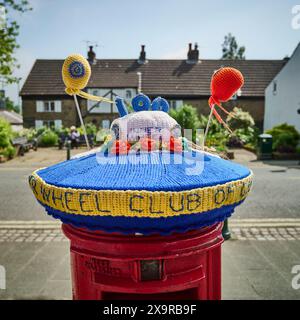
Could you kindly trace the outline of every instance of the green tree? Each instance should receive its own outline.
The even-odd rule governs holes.
[[[237,43],[236,39],[230,32],[229,34],[225,36],[224,41],[222,45],[222,50],[223,54],[222,55],[222,59],[227,60],[244,60],[245,58],[245,50],[246,50],[244,46],[239,47]]]
[[[20,113],[20,107],[18,105],[14,104],[14,103],[9,97],[5,97],[4,99],[4,103],[6,110],[13,111],[17,113]]]
[[[3,24],[0,28],[0,76],[4,82],[9,83],[14,83],[19,81],[19,79],[13,76],[14,70],[19,67],[16,60],[15,56],[15,52],[19,47],[17,41],[17,37],[19,34],[19,24],[13,19],[11,19],[11,13],[15,11],[23,13],[24,12],[31,10],[28,0],[0,0],[0,8],[4,8],[4,11],[6,19]]]

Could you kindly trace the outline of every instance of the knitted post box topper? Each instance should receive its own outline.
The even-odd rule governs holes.
[[[222,221],[233,213],[235,207],[243,202],[250,190],[252,182],[252,172],[247,168],[202,151],[187,148],[186,140],[181,137],[180,125],[167,114],[168,106],[166,100],[159,98],[151,102],[149,98],[143,95],[139,95],[131,101],[135,112],[128,114],[126,106],[120,98],[115,101],[122,117],[112,122],[111,135],[99,151],[53,165],[47,168],[37,170],[29,178],[29,184],[39,203],[45,207],[47,213],[64,222],[89,229],[128,234],[139,233],[146,235],[155,233],[167,234],[200,228]]]

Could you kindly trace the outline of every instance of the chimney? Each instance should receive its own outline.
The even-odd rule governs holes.
[[[199,59],[199,52],[198,45],[199,44],[195,43],[194,50],[194,57],[196,61],[197,63]]]
[[[187,57],[187,60],[190,60],[191,58],[192,47],[192,43],[189,43],[188,47],[189,46]]]
[[[95,64],[96,62],[96,54],[93,50],[93,46],[89,46],[89,50],[87,56],[88,54],[88,60],[90,64]]]
[[[138,61],[139,64],[143,64],[147,63],[146,57],[145,46],[146,45],[141,45],[141,50],[140,55]]]
[[[189,43],[189,49],[188,51],[186,63],[190,64],[194,64],[198,63],[199,59],[199,53],[198,44],[196,43],[195,42],[194,49],[192,49],[192,45],[193,44]]]

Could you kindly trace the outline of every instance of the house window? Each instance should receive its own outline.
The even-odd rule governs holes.
[[[172,109],[176,109],[176,101],[174,100],[170,100],[172,101],[169,101],[170,108]]]
[[[44,112],[54,112],[55,110],[55,102],[53,101],[44,101]]]
[[[276,95],[277,93],[277,81],[275,81],[277,80],[273,81],[273,95]]]
[[[62,120],[58,119],[56,120],[35,120],[35,128],[38,129],[42,127],[52,128],[56,128],[57,129],[61,128],[62,124]]]
[[[114,100],[116,96],[118,96],[124,99],[129,102],[133,97],[136,93],[136,89],[134,88],[90,88],[86,90],[88,91],[87,92],[93,95],[105,97]],[[118,113],[118,110],[114,104],[111,104],[107,102],[97,102],[90,100],[88,100],[87,104],[87,108],[89,113]]]
[[[179,108],[183,105],[183,101],[181,100],[170,100],[169,103],[171,109],[175,109],[175,110]]]
[[[131,90],[126,90],[126,99],[131,99],[132,98],[132,94]]]
[[[97,102],[92,100],[88,100],[87,103],[87,108],[89,113],[111,113],[111,108],[112,110],[111,104],[106,102]],[[88,89],[87,91],[88,93],[96,96],[100,96],[108,98],[110,98],[110,89],[106,89],[95,88],[91,89]]]
[[[109,129],[110,125],[110,120],[104,119],[106,120],[102,120],[102,128],[105,129]]]
[[[36,101],[36,111],[39,112],[61,112],[61,101],[59,100],[51,100],[49,101]]]
[[[55,121],[53,120],[43,120],[43,126],[50,128],[55,127]]]

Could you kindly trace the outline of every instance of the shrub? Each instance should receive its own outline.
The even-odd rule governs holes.
[[[184,105],[177,109],[171,109],[170,112],[170,116],[172,117],[178,122],[182,129],[193,129],[193,138],[192,136],[193,141],[196,141],[196,132],[195,130],[200,128],[200,123],[196,108],[192,106],[188,105]]]
[[[227,122],[233,132],[234,131],[237,129],[241,129],[244,128],[244,129],[255,126],[255,123],[253,118],[250,114],[249,112],[245,111],[242,110],[242,108],[234,107],[233,112],[235,117],[228,116],[227,118]]]
[[[92,135],[96,136],[97,130],[97,126],[92,123],[88,123],[86,124],[85,125],[86,131],[88,135]],[[82,136],[84,133],[84,131],[82,127],[80,127],[79,129],[78,127],[78,131]]]
[[[86,125],[86,129],[87,133],[88,134],[96,136],[97,130],[97,128],[95,124],[91,123],[87,123]]]
[[[213,117],[211,120],[209,130],[206,138],[205,145],[208,147],[213,147],[218,151],[225,151],[226,149],[226,144],[228,140],[229,134],[222,124],[221,124]],[[200,127],[204,129],[204,131],[206,127],[208,122],[208,117],[201,115],[200,118]]]
[[[300,138],[300,134],[299,133],[294,126],[285,123],[280,125],[276,126],[271,129],[266,131],[266,133],[271,134],[273,138],[273,143],[272,147],[274,151],[283,152],[295,152]]]
[[[225,135],[221,132],[217,132],[219,133],[209,134],[208,133],[205,144],[208,147],[214,147],[217,151],[221,152],[222,151],[226,151],[227,147],[226,148],[227,139],[226,135]]]
[[[57,144],[58,140],[58,136],[55,132],[50,129],[45,129],[41,135],[40,137],[39,144],[44,147],[49,147],[54,146]]]
[[[233,110],[235,117],[227,116],[227,122],[229,126],[233,132],[228,141],[228,145],[234,147],[242,146],[246,144],[255,147],[257,143],[258,132],[258,128],[255,127],[255,123],[253,118],[250,113],[242,110],[241,108],[235,107]]]
[[[36,130],[36,134],[37,136],[41,136],[48,128],[45,126],[43,126],[41,127]]]
[[[226,120],[228,125],[232,131],[232,134],[229,133],[222,124],[221,124],[213,117],[211,121],[210,126],[206,140],[206,145],[209,147],[215,147],[219,151],[226,151],[226,146],[233,147],[242,147],[246,144],[255,148],[257,141],[258,132],[258,128],[255,127],[255,123],[252,117],[249,113],[244,111],[240,108],[235,107],[233,110],[235,114],[235,118],[228,116]],[[200,118],[201,127],[206,128],[208,120],[208,117],[202,116]]]
[[[18,132],[18,137],[26,137],[28,141],[32,141],[37,135],[37,131],[33,128],[27,129],[26,128],[22,129],[22,130]]]
[[[2,153],[0,150],[0,154],[1,154],[10,159],[11,159],[15,156],[16,152],[15,148],[11,145],[9,146],[4,149],[3,149]]]
[[[1,148],[5,148],[9,146],[10,144],[10,139],[12,136],[12,132],[10,124],[3,118],[0,117],[0,146]]]
[[[180,125],[183,129],[197,129],[200,127],[200,123],[196,108],[190,105],[184,105],[177,109],[171,109],[170,112],[170,116],[174,118]]]
[[[51,129],[59,136],[62,135],[68,135],[70,131],[70,129],[66,127],[60,126],[62,127],[56,128]]]
[[[11,143],[11,139],[13,138],[13,133],[10,124],[5,119],[0,117],[0,154],[5,156],[9,158],[13,157],[15,153],[15,148],[13,147]]]

